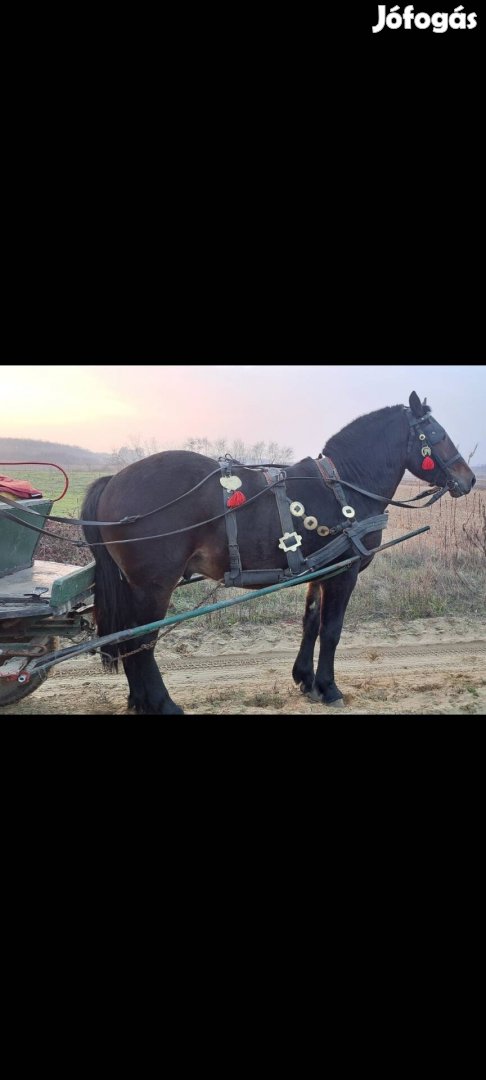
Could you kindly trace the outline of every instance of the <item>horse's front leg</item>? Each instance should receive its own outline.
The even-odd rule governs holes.
[[[312,582],[308,584],[305,609],[303,620],[303,634],[299,651],[292,670],[292,676],[295,682],[303,692],[311,692],[314,682],[314,667],[313,660],[315,643],[319,632],[320,618],[320,587],[318,583]]]
[[[334,661],[336,649],[340,639],[345,612],[357,579],[357,570],[353,567],[322,586],[321,619],[319,635],[320,639],[320,651],[314,685],[311,695],[313,700],[320,701],[327,705],[343,705],[343,694],[336,685],[334,675]]]
[[[125,643],[121,648],[124,669],[129,685],[128,705],[142,715],[161,715],[182,714],[183,710],[171,698],[165,685],[154,656],[154,650],[158,631],[141,638],[135,638]],[[133,588],[133,601],[139,625],[164,619],[172,590],[163,590],[153,584],[149,589]],[[122,653],[133,653],[125,658]],[[148,649],[141,648],[142,645],[149,645]]]

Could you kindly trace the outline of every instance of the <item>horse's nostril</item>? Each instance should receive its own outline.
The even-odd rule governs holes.
[[[474,475],[471,484],[471,488],[473,488],[475,486],[476,482],[476,478]]]

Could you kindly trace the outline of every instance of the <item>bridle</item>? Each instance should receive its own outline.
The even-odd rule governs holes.
[[[430,451],[426,448],[436,447],[447,435],[445,430],[429,413],[420,418],[416,418],[409,407],[404,407],[410,427],[410,432],[407,450],[407,457],[413,446],[413,439],[416,434],[422,443],[422,452],[423,456]],[[446,475],[447,483],[442,490],[460,490],[460,486],[450,471],[450,467],[457,462],[464,460],[459,452],[445,462],[438,451],[434,449],[433,459]]]

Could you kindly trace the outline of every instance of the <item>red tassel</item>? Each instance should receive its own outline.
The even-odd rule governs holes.
[[[435,463],[431,457],[429,456],[428,456],[424,458],[422,465],[422,469],[426,471],[431,470],[435,468]]]
[[[240,491],[235,491],[227,501],[227,507],[231,508],[239,506],[243,504],[247,501],[245,495]]]

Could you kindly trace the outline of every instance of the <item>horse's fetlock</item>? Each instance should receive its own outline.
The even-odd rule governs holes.
[[[305,666],[298,660],[295,661],[292,672],[292,677],[297,686],[300,684],[304,687],[304,692],[313,688],[312,687],[314,682],[314,671],[312,666]]]

